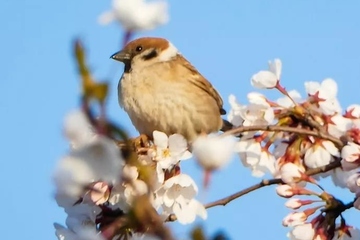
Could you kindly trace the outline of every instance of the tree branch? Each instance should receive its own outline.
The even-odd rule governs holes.
[[[343,148],[344,144],[340,139],[330,135],[330,134],[326,133],[316,130],[310,130],[299,128],[285,126],[269,125],[265,125],[261,126],[241,126],[225,132],[224,134],[228,135],[232,134],[233,135],[245,132],[252,131],[263,131],[282,132],[286,132],[317,137],[333,142],[338,148]]]
[[[206,209],[211,208],[217,206],[224,206],[228,204],[230,202],[242,196],[254,191],[263,187],[272,185],[277,184],[283,184],[283,181],[279,178],[274,178],[276,179],[262,180],[261,182],[244,189],[231,195],[226,197],[207,204],[205,206]],[[312,176],[321,173],[327,172],[341,166],[341,159],[337,159],[337,160],[328,164],[328,165],[316,168],[310,169],[304,173],[310,176]],[[167,219],[166,221],[176,221],[177,219],[175,215],[171,213]]]
[[[266,186],[269,186],[275,184],[281,184],[283,180],[279,179],[272,179],[268,180],[263,180],[259,183],[251,186],[240,191],[229,196],[207,204],[205,206],[206,209],[216,206],[220,206],[220,205],[224,206],[230,202],[238,198],[251,192]]]
[[[220,205],[224,206],[230,202],[238,198],[251,192],[266,186],[268,186],[276,184],[283,184],[283,181],[279,178],[275,178],[277,179],[263,180],[259,183],[244,189],[227,197],[218,200],[207,204],[206,203],[205,208],[209,208]],[[323,173],[334,169],[341,166],[341,162],[339,158],[338,160],[332,162],[325,166],[311,169],[307,170],[305,174],[309,176],[315,175],[319,173]]]

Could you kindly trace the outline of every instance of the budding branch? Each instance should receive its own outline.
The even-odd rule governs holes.
[[[207,204],[205,206],[206,209],[217,206],[224,206],[228,204],[230,202],[242,196],[254,191],[263,187],[272,185],[277,184],[283,184],[283,181],[279,178],[275,178],[277,179],[262,180],[261,182],[244,189],[231,195],[226,197]],[[315,175],[319,173],[323,173],[332,170],[341,166],[341,162],[339,158],[337,160],[325,166],[320,167],[311,169],[310,169],[305,173],[309,176]],[[167,221],[175,221],[177,220],[176,215],[172,214],[168,217]]]
[[[268,125],[264,125],[262,126],[241,126],[225,132],[224,134],[229,135],[234,135],[246,132],[253,131],[262,131],[281,132],[285,132],[294,133],[302,135],[312,136],[321,138],[325,140],[328,140],[334,143],[338,148],[343,148],[344,144],[341,140],[324,132],[316,130],[309,130],[301,128],[290,127],[286,126]]]
[[[341,140],[326,133],[318,130],[316,131],[299,128],[289,127],[285,126],[269,125],[265,125],[263,126],[241,126],[225,132],[224,134],[229,135],[235,135],[241,133],[252,131],[263,131],[282,132],[286,132],[293,133],[310,136],[318,137],[332,142],[340,149],[345,145]],[[261,182],[226,197],[207,204],[205,206],[206,209],[216,206],[224,206],[230,202],[240,197],[263,187],[272,185],[277,184],[283,184],[283,181],[279,178],[274,179],[262,180]],[[315,175],[319,173],[323,173],[332,170],[341,166],[340,158],[326,165],[321,167],[310,169],[305,173],[309,176]],[[167,221],[177,221],[176,215],[172,214],[168,217]]]
[[[263,180],[259,183],[244,189],[229,196],[207,204],[206,203],[205,208],[210,208],[216,206],[220,206],[220,205],[224,206],[230,202],[238,198],[251,192],[266,186],[268,186],[276,184],[283,184],[283,182],[280,178],[276,178],[276,179]],[[319,173],[323,173],[334,169],[341,166],[341,164],[340,160],[337,160],[325,166],[311,169],[310,169],[305,173],[309,176],[315,175]]]

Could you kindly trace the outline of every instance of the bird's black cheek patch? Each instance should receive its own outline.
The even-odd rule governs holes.
[[[129,63],[125,63],[124,70],[125,73],[129,73],[131,70],[131,64]]]
[[[142,59],[145,60],[149,60],[154,58],[158,56],[158,54],[156,50],[155,49],[153,50],[149,53],[146,55],[142,56]]]

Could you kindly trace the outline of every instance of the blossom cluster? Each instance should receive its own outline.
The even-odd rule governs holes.
[[[311,195],[318,196],[326,205],[325,209],[329,209],[329,197],[325,198],[326,192],[319,194],[314,193],[304,188],[307,183],[318,185],[316,179],[331,177],[335,185],[343,188],[347,188],[354,194],[356,199],[352,205],[356,208],[360,209],[360,124],[360,105],[352,104],[343,111],[337,98],[337,83],[332,79],[328,78],[321,82],[305,82],[306,98],[301,98],[300,93],[294,90],[288,92],[280,83],[282,63],[278,58],[269,63],[269,69],[254,74],[251,79],[251,84],[255,87],[262,89],[277,89],[283,96],[274,101],[267,98],[262,93],[252,92],[247,95],[249,105],[240,104],[232,94],[229,98],[231,109],[227,119],[236,126],[249,131],[242,131],[243,136],[237,145],[237,151],[244,166],[250,168],[254,177],[261,177],[267,173],[281,180],[281,184],[288,184],[279,186],[280,196],[289,197],[297,195]],[[324,222],[326,218],[324,211],[310,222],[306,222],[309,216],[322,208],[318,206],[304,211],[291,213],[284,221],[284,226],[295,226],[288,236],[295,240],[328,239],[336,234],[349,236],[353,235],[343,220],[337,228],[330,229]],[[288,203],[293,210],[317,201],[292,199]],[[340,217],[340,213],[336,217]]]
[[[98,22],[103,25],[106,25],[110,23],[115,21],[121,25],[125,33],[123,39],[123,46],[127,43],[135,32],[152,30],[157,27],[161,25],[166,24],[169,20],[168,7],[168,3],[164,0],[153,1],[137,0],[112,0],[112,9],[102,13],[98,18]]]
[[[145,239],[157,239],[149,236],[154,232],[137,218],[131,219],[138,213],[139,199],[146,199],[141,204],[148,206],[154,211],[162,222],[176,219],[180,224],[188,224],[194,222],[196,217],[207,218],[205,206],[196,199],[199,189],[192,177],[181,171],[181,162],[195,158],[208,176],[210,172],[225,166],[229,161],[234,153],[238,154],[243,165],[251,170],[253,177],[273,176],[273,183],[279,184],[276,189],[278,195],[289,200],[284,204],[293,211],[283,219],[283,226],[291,228],[287,236],[292,240],[360,239],[359,230],[347,224],[341,213],[352,207],[360,209],[360,105],[353,104],[343,110],[337,98],[337,83],[328,77],[321,82],[305,82],[306,97],[302,98],[299,92],[295,90],[288,91],[281,85],[282,63],[279,58],[269,63],[269,69],[258,72],[251,77],[251,83],[254,87],[262,89],[275,89],[283,95],[276,100],[271,100],[261,93],[252,92],[247,95],[248,104],[240,104],[234,95],[229,96],[230,110],[228,118],[235,128],[223,134],[201,135],[189,146],[184,137],[178,134],[168,135],[154,130],[151,140],[137,146],[128,153],[102,128],[92,122],[87,108],[69,113],[65,119],[64,132],[70,144],[70,151],[59,160],[53,176],[56,187],[55,199],[60,207],[64,208],[67,215],[65,226],[55,223],[56,233],[59,240]],[[116,21],[124,28],[124,45],[134,32],[153,29],[168,22],[167,2],[163,1],[148,2],[144,0],[113,0],[112,9],[102,14],[99,18],[101,25]],[[354,196],[354,201],[345,204],[324,190],[318,182],[322,178],[331,178],[335,185],[349,190]],[[107,86],[94,83],[86,85],[87,76],[83,77],[83,88],[85,97],[90,98],[95,96],[103,107]],[[312,186],[321,191],[310,190]],[[209,179],[204,179],[205,186]],[[100,120],[106,121],[103,115]]]
[[[180,161],[189,159],[193,156],[188,150],[188,144],[183,136],[176,134],[170,136],[158,131],[153,132],[153,143],[149,146],[140,149],[136,163],[126,162],[115,142],[103,136],[96,134],[82,111],[74,111],[67,116],[65,120],[64,132],[70,143],[71,149],[69,153],[60,160],[54,174],[54,179],[56,186],[56,200],[59,206],[63,207],[68,215],[66,222],[66,227],[56,224],[58,238],[64,240],[77,238],[75,239],[86,239],[91,233],[99,238],[94,237],[91,239],[102,239],[98,226],[109,224],[106,217],[111,213],[119,216],[129,213],[132,207],[133,201],[140,196],[146,195],[152,205],[158,212],[164,221],[173,213],[179,223],[184,224],[192,223],[197,215],[206,220],[207,214],[203,205],[195,199],[199,188],[190,176],[180,171]],[[197,152],[202,153],[201,145],[204,145],[200,139]],[[209,141],[206,137],[203,141]]]

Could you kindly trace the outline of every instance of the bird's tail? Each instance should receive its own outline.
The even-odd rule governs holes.
[[[219,130],[224,132],[230,130],[234,128],[234,125],[230,122],[224,119],[221,120],[223,120],[223,124],[221,129]]]
[[[223,120],[223,124],[221,129],[220,130],[220,131],[225,132],[229,130],[234,129],[235,127],[232,123],[224,119],[221,120]],[[239,138],[243,135],[241,134],[237,134],[239,135],[235,135],[235,137],[239,137]]]

